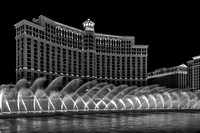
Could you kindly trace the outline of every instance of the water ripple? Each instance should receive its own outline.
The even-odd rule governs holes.
[[[65,116],[43,117],[19,118],[0,119],[0,132],[6,131],[11,132],[55,132],[53,131],[60,132],[112,132],[149,132],[153,133],[158,132],[163,132],[167,133],[176,132],[195,132],[200,131],[200,125],[199,127],[200,119],[200,113],[157,113],[159,114],[153,113],[135,114],[131,113],[123,114],[116,114],[107,114],[79,115]]]

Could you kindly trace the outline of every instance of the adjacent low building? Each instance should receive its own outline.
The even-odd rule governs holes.
[[[187,87],[187,66],[184,64],[181,65],[169,68],[164,68],[156,69],[155,71],[148,73],[147,80],[148,80],[148,84],[150,85],[155,84],[159,84],[161,86],[165,86],[169,88],[178,88],[183,89]]]
[[[191,60],[187,62],[188,70],[187,84],[189,88],[190,87],[192,89],[196,90],[200,90],[200,55],[198,56],[193,57],[193,60]]]

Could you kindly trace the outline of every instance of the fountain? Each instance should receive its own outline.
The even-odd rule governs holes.
[[[54,115],[62,114],[63,115],[67,114],[88,113],[102,113],[130,111],[136,112],[163,111],[200,111],[200,95],[196,93],[188,91],[177,89],[171,89],[154,85],[142,87],[122,85],[116,86],[112,84],[104,83],[99,83],[95,80],[82,84],[81,79],[75,79],[71,81],[61,90],[63,77],[61,76],[53,80],[46,89],[43,86],[46,80],[44,77],[36,79],[32,86],[28,87],[28,81],[24,79],[19,80],[13,88],[8,88],[10,87],[4,85],[0,86],[0,118],[9,117],[33,116]]]

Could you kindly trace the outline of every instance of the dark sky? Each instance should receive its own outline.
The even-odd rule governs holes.
[[[40,2],[36,4],[26,1],[27,5],[20,3],[11,3],[15,6],[10,6],[10,4],[4,4],[5,8],[1,8],[1,38],[0,59],[1,63],[0,68],[0,75],[1,77],[0,84],[15,83],[15,47],[15,31],[14,24],[23,19],[31,21],[33,17],[37,19],[39,15],[43,15],[63,24],[82,29],[82,22],[89,18],[95,22],[95,30],[97,33],[101,33],[117,35],[122,35],[135,36],[136,44],[140,44],[149,45],[148,54],[148,71],[152,71],[155,69],[163,67],[170,67],[179,65],[189,60],[194,56],[200,55],[199,40],[200,39],[199,34],[200,29],[199,10],[196,3],[147,3],[143,2],[139,3],[134,2],[130,3],[113,3],[114,5],[110,3],[96,2],[91,5],[89,1],[82,3],[62,3],[57,1],[51,4],[46,5]]]

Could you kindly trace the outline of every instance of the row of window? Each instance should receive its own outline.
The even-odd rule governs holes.
[[[60,26],[54,26],[50,24],[46,23],[45,26],[47,30],[48,33],[49,31],[49,33],[58,35],[62,37],[67,37],[76,39],[81,40],[82,40],[82,35],[80,33],[74,32],[65,28],[61,28]],[[125,40],[106,38],[96,37],[96,43],[99,44],[105,45],[103,44],[110,45],[117,46],[117,45],[121,47],[129,47],[130,49],[131,45],[131,41],[130,40],[126,40],[125,42]],[[87,36],[86,34],[84,38],[87,38]],[[89,34],[88,36],[90,36]]]
[[[150,76],[152,76],[164,74],[173,74],[171,73],[176,74],[180,72],[184,74],[188,73],[187,72],[187,70],[185,69],[181,70],[177,69],[178,70],[170,71],[164,71],[166,70],[162,71],[157,71],[149,73],[147,74]]]
[[[17,65],[17,66],[22,67],[24,64],[24,55],[23,57],[24,53],[24,38],[20,38],[22,39],[18,39],[16,43],[17,47],[17,52],[16,50],[17,56],[17,61],[16,59]]]
[[[55,34],[58,32],[56,27],[48,24],[46,24],[46,28],[45,29],[46,31],[41,30],[28,25],[23,25],[17,28],[16,29],[17,35],[19,35],[23,33],[30,34],[28,35],[34,36],[41,39],[49,41],[53,43],[58,44],[65,46],[79,49],[90,50],[95,50],[96,52],[107,53],[126,54],[142,55],[146,55],[147,53],[147,49],[145,48],[131,48],[131,41],[127,41],[110,39],[104,39],[97,37],[96,38],[94,43],[93,38],[95,38],[91,35],[84,35],[84,37],[80,34],[72,32],[73,31],[66,31],[67,35],[67,38],[58,36]],[[26,28],[26,32],[25,30]],[[95,46],[94,44],[95,42]]]
[[[121,77],[120,73],[123,73],[122,74],[125,79],[125,75],[128,75],[128,77],[132,77],[132,75],[135,75],[135,61],[138,61],[137,66],[143,68],[143,70],[145,74],[146,62],[146,58],[144,57],[125,57],[119,57],[115,58],[115,56],[95,55],[93,54],[95,53],[87,53],[89,52],[82,53],[68,49],[57,47],[46,43],[40,42],[36,40],[32,40],[31,38],[27,38],[27,65],[28,69],[34,68],[33,69],[35,70],[40,69],[41,71],[45,70],[49,72],[50,71],[54,73],[57,72],[61,72],[71,74],[77,74],[94,75],[94,63],[97,67],[102,66],[101,70],[106,70],[107,68],[107,73],[102,72],[102,77],[106,77],[111,76],[115,76],[115,74],[110,72],[111,70],[113,71],[117,69],[118,71],[117,77]],[[18,45],[18,49],[22,48],[18,53],[18,64],[18,68],[20,68],[24,65],[20,64],[24,62],[19,60],[23,58],[23,49],[24,44],[23,42],[22,45]],[[20,40],[19,39],[19,44],[24,41]],[[131,62],[132,59],[132,68],[130,63]],[[143,78],[145,75],[144,73]],[[140,73],[140,71],[137,72]],[[93,57],[95,56],[96,58]],[[88,69],[83,69],[86,68]]]
[[[17,36],[23,34],[25,30],[25,29],[24,25],[22,25],[16,28],[16,34]]]
[[[96,44],[107,46],[111,46],[116,47],[116,46],[124,48],[131,48],[131,42],[129,39],[128,41],[117,39],[103,38],[96,37],[95,40]]]
[[[80,41],[83,39],[82,34],[79,33],[65,28],[61,28],[60,26],[56,26],[48,23],[45,23],[45,26],[46,32],[51,34],[54,35],[66,38],[69,38]]]

